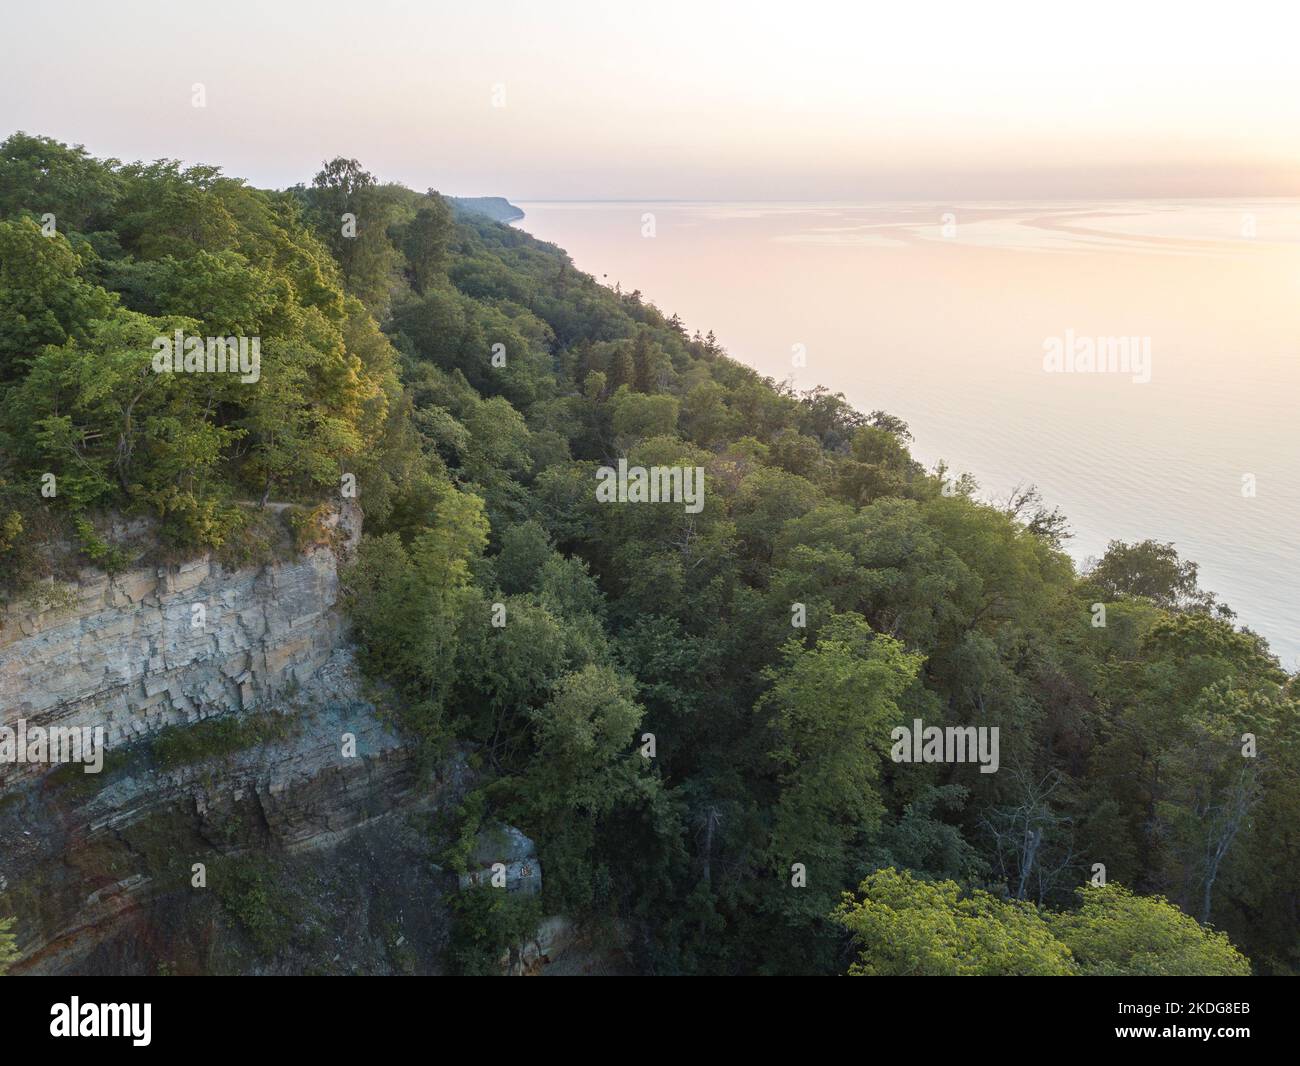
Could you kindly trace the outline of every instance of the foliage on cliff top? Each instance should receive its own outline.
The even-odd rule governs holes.
[[[562,250],[480,216],[452,213],[440,196],[383,184],[352,159],[328,161],[310,185],[264,193],[207,167],[101,161],[50,140],[14,135],[0,149],[0,557],[8,572],[35,566],[53,514],[71,518],[108,506],[149,510],[178,547],[220,546],[232,536],[238,500],[288,499],[308,507],[339,497],[345,474],[355,474],[367,532],[343,585],[363,663],[400,692],[402,726],[435,753],[453,741],[472,747],[491,817],[511,820],[539,843],[548,911],[616,919],[645,972],[840,972],[852,934],[830,916],[841,894],[893,865],[972,920],[1036,938],[1041,966],[1056,967],[1064,942],[1078,966],[1239,966],[1233,955],[1180,954],[1212,921],[1268,973],[1300,967],[1293,887],[1300,879],[1300,744],[1295,679],[1197,583],[1195,570],[1165,544],[1114,545],[1093,572],[1079,576],[1063,551],[1065,519],[1028,490],[1001,506],[978,501],[973,479],[915,462],[906,425],[886,412],[861,413],[826,388],[797,393],[728,358],[715,337],[577,270]],[[152,373],[152,341],[179,329],[199,335],[257,334],[263,343],[260,380]],[[929,725],[999,728],[1002,768],[891,762],[881,732],[919,718]],[[623,458],[634,465],[703,467],[706,506],[604,506],[595,498],[595,469]],[[1074,899],[1096,863],[1137,894],[1168,897],[1195,926],[1168,921],[1170,904],[1117,894]],[[996,969],[1007,945],[999,932],[975,966]],[[1168,947],[1144,954],[1129,927]],[[42,474],[56,474],[58,496],[40,496]]]

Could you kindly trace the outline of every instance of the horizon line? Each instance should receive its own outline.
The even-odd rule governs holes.
[[[750,198],[588,197],[538,197],[491,194],[444,194],[458,199],[499,197],[513,203],[612,203],[749,204],[785,203],[794,204],[941,203],[1015,203],[1019,202],[1102,203],[1161,201],[1189,202],[1219,200],[1300,202],[1300,191],[1293,195],[1271,196],[1244,194],[1221,194],[1196,196],[1160,195],[1106,196],[1101,197],[1061,196],[1041,196],[948,198],[922,197],[829,198]]]

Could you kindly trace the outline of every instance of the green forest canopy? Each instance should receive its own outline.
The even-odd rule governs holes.
[[[800,393],[761,377],[640,295],[600,286],[556,247],[425,193],[378,181],[354,160],[331,160],[308,186],[262,192],[211,167],[92,159],[83,149],[19,133],[0,144],[0,571],[5,598],[37,596],[70,538],[78,562],[123,565],[102,530],[107,513],[149,515],[172,557],[211,549],[236,562],[258,558],[258,504],[329,504],[354,476],[366,531],[344,583],[363,665],[390,689],[405,733],[434,761],[456,744],[471,752],[479,783],[459,814],[465,835],[489,818],[511,821],[539,842],[548,912],[615,921],[642,971],[660,973],[1240,973],[1286,973],[1300,966],[1300,745],[1295,678],[1198,581],[1170,544],[1116,544],[1082,576],[1062,549],[1066,523],[1029,489],[1002,507],[978,501],[972,479],[924,469],[910,456],[907,425],[880,410],[866,416],[823,387]],[[601,506],[594,497],[595,469],[618,460],[706,470],[705,508]],[[954,763],[895,764],[888,757],[890,728],[910,722],[1001,729],[1000,772]],[[154,341],[183,335],[260,338],[261,378],[153,372]],[[457,966],[517,917],[489,907],[459,942]],[[1101,865],[1110,887],[1080,889]]]

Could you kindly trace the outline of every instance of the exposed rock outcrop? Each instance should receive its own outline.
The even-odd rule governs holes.
[[[494,884],[494,875],[498,875],[500,882],[496,887],[530,896],[540,894],[542,885],[542,871],[534,842],[516,827],[504,825],[482,830],[476,839],[474,850],[470,857],[471,870],[459,877],[461,889]]]
[[[212,715],[255,710],[284,687],[306,683],[342,641],[343,622],[337,610],[339,550],[322,544],[300,556],[255,568],[227,571],[208,554],[180,566],[130,570],[115,577],[86,569],[72,590],[75,605],[38,611],[9,610],[0,619],[0,725],[13,727],[19,718],[29,726],[101,727],[109,750],[174,724],[193,722]],[[360,514],[353,507],[335,513],[328,521],[339,528],[344,552],[360,537]],[[0,787],[17,776],[40,772],[39,765],[0,765]]]

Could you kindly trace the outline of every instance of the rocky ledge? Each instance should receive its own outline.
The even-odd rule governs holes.
[[[131,570],[115,576],[87,569],[59,600],[72,604],[38,610],[11,609],[0,616],[0,727],[51,727],[101,728],[109,751],[167,727],[221,714],[255,711],[284,689],[307,682],[342,642],[343,622],[336,608],[339,561],[360,536],[360,515],[354,508],[335,512],[325,521],[340,532],[340,547],[318,544],[300,556],[254,568],[226,570],[208,554],[179,566]],[[39,773],[39,765],[0,765],[0,789],[17,775]]]

